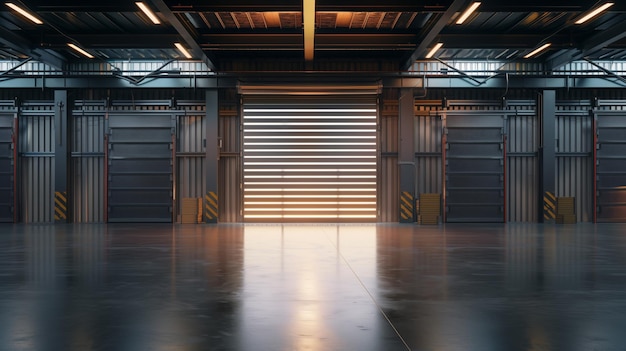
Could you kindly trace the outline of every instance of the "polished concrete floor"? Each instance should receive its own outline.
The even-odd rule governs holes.
[[[413,225],[132,225],[0,225],[0,350],[175,350],[266,350],[270,351],[313,350],[383,351],[404,350],[447,351],[538,351],[542,350],[587,351],[626,350],[626,224],[538,225],[534,224],[417,226]]]

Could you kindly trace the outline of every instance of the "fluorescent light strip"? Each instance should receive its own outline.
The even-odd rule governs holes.
[[[249,153],[267,152],[274,153],[278,152],[282,153],[291,152],[304,152],[311,153],[316,152],[322,153],[337,152],[341,152],[343,153],[348,152],[371,153],[376,152],[376,148],[370,149],[314,149],[306,148],[294,149],[277,148],[273,149],[249,149],[244,152]]]
[[[340,188],[321,188],[317,189],[305,188],[265,188],[261,189],[246,189],[245,192],[283,192],[281,191],[288,192],[339,192],[337,191],[346,192],[369,192],[376,191],[376,188],[346,188],[348,189]]]
[[[376,215],[283,215],[285,216],[277,215],[244,215],[244,218],[257,219],[279,219],[283,218],[294,219],[327,219],[334,218],[351,219],[372,218],[376,218]]]
[[[72,43],[68,43],[67,45],[74,50],[87,57],[91,59],[92,59],[95,57],[83,49]]]
[[[331,142],[298,142],[273,143],[254,142],[247,142],[243,144],[246,146],[282,146],[280,147],[289,146],[343,146],[341,145],[350,146],[373,146],[377,144],[375,143],[368,142],[362,143],[357,142],[355,143],[343,143],[339,142],[335,143]]]
[[[243,120],[279,120],[283,119],[292,120],[332,120],[341,119],[345,120],[356,119],[358,120],[363,119],[376,119],[375,115],[349,116],[331,116],[327,115],[323,116],[314,115],[302,116],[292,116],[288,115],[280,116],[254,116],[246,115]]]
[[[7,2],[6,5],[12,9],[28,19],[34,23],[40,25],[44,24],[43,23],[42,21],[27,11],[25,10],[13,3]]]
[[[534,50],[528,54],[524,56],[525,59],[530,58],[538,54],[546,49],[551,46],[551,43],[547,43]]]
[[[606,3],[599,7],[593,10],[586,15],[576,21],[575,24],[576,24],[580,25],[604,11],[610,7],[614,5],[614,3],[608,2],[610,3]]]
[[[457,25],[460,25],[464,23],[467,19],[481,4],[481,2],[475,2],[467,8],[465,12],[463,12],[456,22]]]
[[[377,177],[374,175],[367,175],[363,176],[355,175],[333,175],[317,176],[311,175],[295,176],[283,175],[277,178],[275,175],[261,176],[257,176],[247,175],[243,177],[246,179],[277,179],[275,178],[282,179],[373,179]]]
[[[360,166],[375,166],[377,162],[244,162],[244,166],[341,166],[349,165]]]
[[[287,109],[289,108],[283,109],[264,109],[244,108],[244,113],[251,112],[261,112],[265,113],[270,112],[291,113],[295,112],[299,113],[308,112],[351,112],[349,113],[358,112],[371,112],[373,113],[377,111],[376,109],[318,109]]]
[[[244,129],[244,132],[261,132],[266,133],[271,132],[273,133],[286,132],[290,133],[299,132],[299,133],[306,132],[337,133],[354,132],[362,133],[360,132],[375,132],[375,129],[258,129],[254,130]]]
[[[372,126],[376,125],[376,122],[246,122],[245,125],[248,126]]]
[[[376,136],[349,136],[338,135],[334,136],[308,136],[304,137],[306,139],[364,139],[376,139]],[[244,135],[244,139],[303,139],[302,136],[257,136]]]
[[[191,59],[192,57],[192,56],[186,48],[180,43],[174,43],[175,46],[187,59]]]
[[[271,173],[280,172],[282,173],[287,172],[313,172],[311,173],[320,172],[331,172],[335,173],[348,172],[373,172],[377,169],[373,168],[363,169],[351,169],[353,168],[347,169],[304,169],[300,168],[292,169],[277,169],[273,168],[267,169],[262,169],[258,168],[256,169],[246,169],[244,173],[253,172],[273,172]]]
[[[428,54],[424,57],[428,59],[433,57],[436,52],[443,46],[443,43],[437,43],[428,53]]]
[[[315,19],[316,15],[315,11],[316,7],[315,0],[303,0],[303,11],[302,15],[303,19],[304,46],[304,56],[306,61],[312,61],[314,58],[314,48],[315,26]]]
[[[307,195],[303,194],[295,195],[270,195],[272,194],[265,195],[261,195],[245,194],[244,197],[246,199],[302,199],[306,198],[315,199],[376,199],[376,195]]]
[[[291,205],[374,205],[377,203],[374,201],[326,201],[328,202],[320,201],[296,201],[290,202],[292,201],[287,202],[283,201],[245,201],[244,204],[249,205],[282,205],[286,204]]]
[[[135,3],[144,13],[153,23],[157,25],[162,23],[161,22],[156,15],[145,3],[141,2],[135,2]]]

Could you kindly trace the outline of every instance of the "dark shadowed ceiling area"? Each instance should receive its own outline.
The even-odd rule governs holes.
[[[551,70],[572,61],[587,58],[594,60],[626,60],[626,1],[617,1],[605,11],[580,25],[574,22],[587,12],[602,5],[607,1],[581,0],[560,1],[554,0],[483,0],[475,12],[462,24],[456,24],[457,18],[474,2],[462,0],[384,0],[336,1],[328,0],[278,1],[232,0],[203,1],[195,0],[143,0],[146,6],[152,9],[161,23],[155,25],[134,1],[108,0],[15,0],[14,4],[29,11],[44,24],[36,24],[3,3],[0,15],[0,59],[24,60],[30,57],[58,68],[86,57],[67,46],[72,43],[84,49],[98,60],[168,60],[186,58],[174,45],[178,43],[188,50],[193,59],[203,60],[214,71],[236,71],[239,63],[246,63],[246,68],[273,66],[286,70],[314,65],[319,62],[342,62],[357,65],[363,63],[381,70],[406,70],[413,61],[423,59],[437,42],[443,46],[433,54],[433,59],[450,60],[533,60],[542,62]],[[525,59],[525,55],[544,44],[550,43],[549,47],[538,55]],[[314,19],[309,32],[305,29],[307,16]]]

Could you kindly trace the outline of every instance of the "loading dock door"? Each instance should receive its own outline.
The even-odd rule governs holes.
[[[174,116],[166,111],[128,111],[110,113],[108,120],[108,222],[172,222],[173,174],[173,160],[172,153],[175,124]]]
[[[604,111],[598,113],[597,126],[597,186],[597,218],[598,222],[626,222],[626,141],[624,137],[626,134],[626,112],[622,111]]]
[[[373,222],[377,220],[376,196],[377,192],[377,101],[375,95],[362,96],[317,97],[305,96],[256,96],[244,97],[243,123],[244,205],[244,221],[251,222]]]
[[[0,222],[13,222],[14,200],[14,156],[13,131],[14,115],[11,113],[0,112]]]
[[[446,173],[446,192],[447,222],[504,222],[504,181],[503,120],[502,115],[491,115],[484,111],[466,111],[458,116],[449,111],[447,118]]]

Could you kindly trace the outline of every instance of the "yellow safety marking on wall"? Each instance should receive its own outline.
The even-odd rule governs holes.
[[[218,197],[216,193],[214,192],[208,192],[205,196],[205,216],[210,220],[217,220],[218,216]]]
[[[55,192],[55,220],[59,221],[62,220],[66,220],[67,218],[67,192]]]
[[[413,195],[408,192],[404,191],[401,195],[400,202],[400,214],[402,219],[407,220],[412,220],[413,218]]]
[[[548,220],[557,218],[556,217],[556,199],[555,195],[551,192],[545,192],[544,197],[544,219],[548,219]]]

